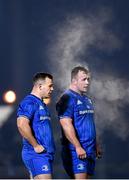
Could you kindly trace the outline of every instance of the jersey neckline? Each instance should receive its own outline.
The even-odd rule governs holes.
[[[38,97],[33,94],[30,93],[29,95],[37,99],[43,103],[44,103],[43,100],[42,100]]]
[[[75,91],[71,89],[68,89],[71,93],[76,94],[76,95],[81,97],[81,98],[85,96],[83,95],[82,95]]]

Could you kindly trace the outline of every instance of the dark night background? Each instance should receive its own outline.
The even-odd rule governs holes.
[[[0,178],[29,178],[28,174],[21,160],[21,155],[22,139],[18,132],[16,125],[16,109],[18,104],[24,96],[28,94],[32,87],[32,78],[33,74],[39,71],[45,71],[53,74],[55,79],[55,84],[52,102],[50,108],[52,115],[52,125],[54,129],[54,133],[57,150],[54,165],[54,178],[59,179],[68,178],[63,168],[60,156],[60,129],[55,110],[55,104],[58,97],[63,90],[67,88],[70,69],[78,63],[88,65],[92,72],[91,88],[89,92],[95,101],[97,128],[101,138],[101,142],[103,147],[104,155],[102,159],[97,161],[95,174],[93,178],[100,179],[113,179],[118,178],[125,179],[129,178],[129,126],[129,71],[129,0],[0,0],[0,58],[1,62],[0,69],[0,107],[7,104],[3,101],[2,96],[5,91],[11,89],[15,91],[17,95],[17,102],[11,106],[15,109],[1,126],[0,123]]]

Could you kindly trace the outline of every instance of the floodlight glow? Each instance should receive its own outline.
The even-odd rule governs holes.
[[[16,95],[14,91],[10,90],[6,92],[5,93],[3,97],[4,101],[7,103],[14,103],[16,100]]]

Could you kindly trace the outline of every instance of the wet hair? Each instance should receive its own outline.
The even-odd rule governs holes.
[[[73,68],[71,72],[71,80],[75,78],[80,70],[81,71],[82,71],[86,73],[87,75],[89,72],[89,71],[88,67],[78,66],[77,66]]]
[[[48,73],[39,72],[37,73],[33,76],[33,83],[34,85],[37,81],[41,80],[45,80],[48,76],[48,78],[53,80],[53,76],[52,75]]]

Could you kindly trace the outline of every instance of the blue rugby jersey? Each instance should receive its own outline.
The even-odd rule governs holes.
[[[60,120],[65,117],[68,117],[72,119],[73,120],[72,122],[76,132],[77,137],[82,146],[83,147],[87,149],[88,153],[92,152],[93,150],[95,153],[96,137],[96,133],[94,121],[94,110],[93,105],[91,101],[87,96],[83,95],[81,95],[69,89],[70,90],[65,91],[57,103],[56,107],[58,115]],[[70,149],[73,149],[74,147],[65,137],[65,136],[62,130],[62,144],[64,145],[68,145]]]
[[[26,96],[20,104],[18,108],[17,114],[17,118],[18,117],[22,116],[27,118],[30,122],[30,125],[32,129],[32,132],[38,143],[44,146],[45,149],[50,153],[54,153],[55,149],[55,147],[53,135],[50,121],[51,119],[49,111],[45,103],[39,98],[31,94],[27,96]],[[27,140],[28,139],[23,138],[23,148],[27,149],[34,150],[32,146]]]

